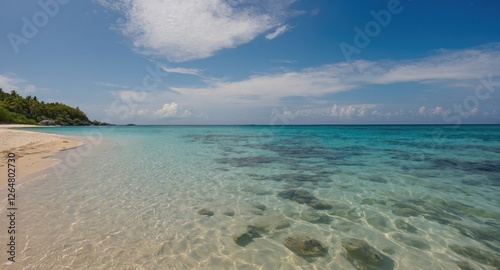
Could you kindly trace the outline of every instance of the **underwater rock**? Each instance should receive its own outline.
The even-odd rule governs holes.
[[[227,206],[222,206],[219,210],[219,212],[223,215],[231,217],[235,215],[235,211],[234,208],[226,205]]]
[[[395,208],[397,209],[393,209],[392,212],[393,214],[398,216],[405,217],[417,216],[421,215],[417,212],[409,208]]]
[[[282,198],[287,199],[303,204],[307,204],[314,200],[317,200],[317,198],[309,192],[305,190],[301,189],[288,189],[278,193],[278,196]]]
[[[486,265],[495,267],[500,270],[500,259],[498,255],[481,249],[476,247],[468,246],[461,246],[454,244],[450,244],[448,247],[456,253],[463,256],[478,262]]]
[[[405,244],[406,245],[419,249],[424,250],[430,250],[431,248],[430,246],[423,241],[419,240],[420,239],[415,239],[411,237],[403,235],[404,234],[395,233],[397,234],[392,235],[392,238],[397,241]]]
[[[291,236],[284,239],[283,243],[287,248],[296,253],[302,256],[315,257],[325,256],[328,252],[328,248],[319,241],[306,236]]]
[[[271,215],[265,216],[255,218],[251,223],[248,228],[254,229],[258,231],[263,232],[270,234],[271,234],[276,230],[286,228],[290,226],[290,225],[289,221],[282,215],[275,214]]]
[[[414,216],[423,215],[426,219],[431,221],[435,221],[441,224],[449,224],[451,220],[461,220],[461,218],[455,214],[451,214],[457,211],[451,207],[445,205],[439,206],[434,203],[429,202],[425,200],[408,200],[403,202],[398,202],[393,205],[393,213],[400,216]]]
[[[379,183],[387,183],[387,179],[385,177],[378,175],[363,175],[359,177],[360,179],[369,181]]]
[[[385,217],[379,214],[373,213],[369,213],[366,217],[366,222],[374,228],[375,228],[381,231],[387,231],[389,226],[387,225],[388,221]]]
[[[240,246],[244,247],[253,242],[253,239],[256,238],[261,237],[259,233],[253,228],[252,228],[248,226],[247,227],[246,229],[242,229],[234,233],[233,233],[232,237],[236,244]]]
[[[252,206],[250,203],[246,203],[242,205],[241,204],[240,210],[242,215],[249,215],[251,216],[256,215],[260,216],[264,215],[264,211],[262,211],[262,210]]]
[[[400,219],[396,219],[394,222],[396,228],[397,228],[408,233],[415,233],[419,230],[417,228]]]
[[[463,270],[476,270],[476,268],[468,262],[466,261],[455,261],[455,262],[460,269]]]
[[[288,189],[278,193],[278,196],[282,198],[291,200],[299,203],[308,205],[315,209],[320,210],[328,210],[333,208],[333,205],[330,204],[326,202],[320,200],[313,195],[309,192],[305,190],[301,189]]]
[[[333,205],[330,204],[326,202],[318,200],[314,200],[307,204],[308,205],[313,208],[317,210],[329,210],[333,208]]]
[[[473,239],[480,239],[490,241],[494,241],[500,239],[500,232],[493,230],[485,228],[474,227],[468,226],[461,224],[455,223],[450,225],[452,226],[459,230],[461,234],[469,237]]]
[[[230,158],[217,158],[216,157],[215,162],[222,164],[229,164],[230,166],[237,167],[254,167],[266,165],[277,161],[278,159],[276,158],[262,155],[260,156],[236,157]]]
[[[385,205],[387,204],[386,201],[382,200],[374,199],[370,198],[367,198],[363,199],[361,203],[363,204],[370,205],[378,204]]]
[[[311,174],[293,173],[289,173],[287,174],[283,174],[273,175],[270,180],[279,181],[283,181],[295,183],[302,183],[309,182],[313,183],[324,182],[331,182],[331,179],[328,178],[319,174]],[[297,163],[292,165],[297,166]]]
[[[347,239],[343,239],[341,242],[343,247],[346,251],[346,257],[357,269],[362,270],[377,270],[382,269],[387,270],[394,269],[394,261],[380,252],[363,240],[351,238]]]
[[[358,208],[351,208],[347,209],[335,209],[328,212],[331,216],[332,215],[344,218],[350,220],[350,221],[359,222],[360,218],[363,216],[361,212],[360,212]]]
[[[328,224],[331,222],[331,218],[327,215],[318,213],[312,209],[308,209],[304,211],[303,211],[300,216],[301,219],[307,221],[311,223],[321,223]]]
[[[214,215],[214,212],[210,210],[204,208],[200,209],[196,212],[201,215],[212,216]]]
[[[442,221],[449,220],[447,221],[453,220],[460,221],[462,216],[464,215],[462,207],[471,208],[471,207],[462,203],[446,200],[432,196],[427,196],[422,199],[413,199],[407,200],[400,202],[395,203],[393,207],[402,208],[409,208],[425,216],[427,216],[431,219],[439,220],[439,217]]]
[[[226,210],[222,212],[222,214],[227,216],[231,216],[231,217],[235,215],[235,211],[233,210]]]
[[[356,226],[356,223],[350,221],[340,220],[340,219],[336,221],[334,219],[334,223],[331,226],[331,228],[337,231],[347,232],[351,230],[352,228]]]
[[[265,211],[267,207],[261,203],[259,202],[252,202],[249,204],[253,207],[262,211]]]
[[[260,216],[264,215],[264,212],[262,210],[254,208],[253,208],[249,210],[249,214],[250,213],[254,215],[258,215]]]
[[[434,221],[440,224],[447,225],[451,223],[450,221],[439,216],[435,215],[424,215],[425,220]]]
[[[260,186],[249,186],[242,188],[242,192],[243,191],[256,194],[257,195],[268,195],[273,193],[273,191]],[[267,178],[263,177],[263,179],[258,179],[260,180],[264,180]],[[255,176],[253,177],[258,177],[256,176]]]

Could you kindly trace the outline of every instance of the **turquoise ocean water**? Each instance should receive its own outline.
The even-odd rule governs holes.
[[[18,191],[18,261],[11,266],[1,265],[2,269],[187,269],[500,269],[500,126],[289,126],[285,127],[249,126],[191,127],[187,126],[136,126],[126,127],[36,128],[40,131],[80,137],[86,143],[82,147],[58,153],[61,163],[26,179]],[[307,236],[318,241],[327,248],[321,255],[312,257],[301,255],[284,246],[291,236]],[[358,250],[349,250],[354,238],[365,241]],[[6,240],[6,232],[0,234],[0,240]],[[7,225],[1,222],[2,232]],[[2,205],[2,217],[6,214]]]

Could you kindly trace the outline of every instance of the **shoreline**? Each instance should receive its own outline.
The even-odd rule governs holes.
[[[60,160],[52,157],[60,151],[82,146],[83,142],[75,138],[54,134],[36,132],[32,131],[18,130],[13,128],[32,127],[40,127],[34,125],[2,124],[0,127],[0,158],[0,179],[7,177],[7,161],[9,152],[16,154],[16,176],[17,180],[21,180],[30,175],[48,168],[60,162]],[[0,181],[0,190],[7,186],[7,181]]]

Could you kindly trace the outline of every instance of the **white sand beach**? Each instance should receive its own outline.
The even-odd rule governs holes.
[[[37,127],[26,125],[0,125],[0,173],[2,180],[7,174],[7,157],[10,152],[16,154],[16,178],[19,179],[31,174],[49,167],[59,162],[57,159],[49,158],[54,154],[62,150],[75,147],[82,145],[81,141],[63,136],[36,132],[12,129],[19,127]],[[7,181],[0,181],[0,189],[6,186]]]

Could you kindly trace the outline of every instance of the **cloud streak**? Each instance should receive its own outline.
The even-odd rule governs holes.
[[[274,39],[280,35],[290,30],[290,27],[287,25],[283,25],[279,27],[274,31],[275,32],[270,33],[265,36],[266,39],[270,40]]]
[[[95,82],[96,85],[108,87],[117,88],[128,88],[128,86],[121,85],[107,82]]]
[[[189,115],[183,110],[179,110],[176,104],[181,104],[195,114],[233,111],[236,115],[240,111],[250,110],[265,111],[274,108],[292,107],[292,109],[283,111],[283,115],[291,119],[298,117],[321,117],[332,119],[347,120],[354,118],[385,117],[402,117],[404,113],[409,117],[431,117],[438,118],[449,105],[449,100],[436,100],[433,108],[421,107],[417,103],[413,109],[402,111],[394,104],[351,104],[343,102],[332,104],[326,98],[338,93],[355,90],[376,91],[390,85],[400,85],[400,91],[407,91],[405,84],[420,84],[422,89],[436,89],[463,94],[465,89],[473,93],[479,77],[492,76],[492,87],[500,86],[498,82],[500,75],[500,44],[490,44],[485,46],[470,49],[451,51],[440,51],[430,56],[418,59],[391,61],[351,61],[302,69],[298,70],[255,75],[239,81],[224,81],[213,78],[205,80],[206,86],[200,87],[171,87],[169,91],[154,91],[144,96],[140,93],[132,91],[118,91],[113,93],[124,102],[138,102],[150,110],[150,116],[155,117],[177,118]],[[187,73],[197,73],[187,70],[177,70]],[[485,107],[485,113],[489,109]]]
[[[185,102],[192,103],[224,104],[247,105],[265,104],[271,106],[277,106],[281,104],[284,97],[294,96],[315,99],[319,99],[323,96],[353,90],[358,90],[370,85],[384,85],[402,83],[414,83],[427,84],[431,83],[452,84],[476,80],[481,76],[486,76],[490,74],[494,77],[500,77],[500,44],[492,44],[472,49],[454,51],[441,51],[434,55],[425,58],[401,61],[360,61],[346,62],[287,72],[253,76],[244,80],[231,82],[221,81],[211,81],[207,87],[193,88],[172,87]]]
[[[122,33],[131,38],[136,49],[144,54],[156,56],[162,56],[174,62],[179,62],[210,57],[220,50],[235,47],[249,42],[258,36],[280,25],[288,17],[294,14],[287,10],[294,0],[226,1],[222,0],[120,0],[116,1],[106,0],[97,0],[98,3],[123,15],[123,21],[119,21],[118,28]]]
[[[184,74],[191,75],[198,75],[200,74],[200,70],[196,69],[192,69],[177,67],[172,67],[162,66],[162,69],[167,72],[170,73]]]

